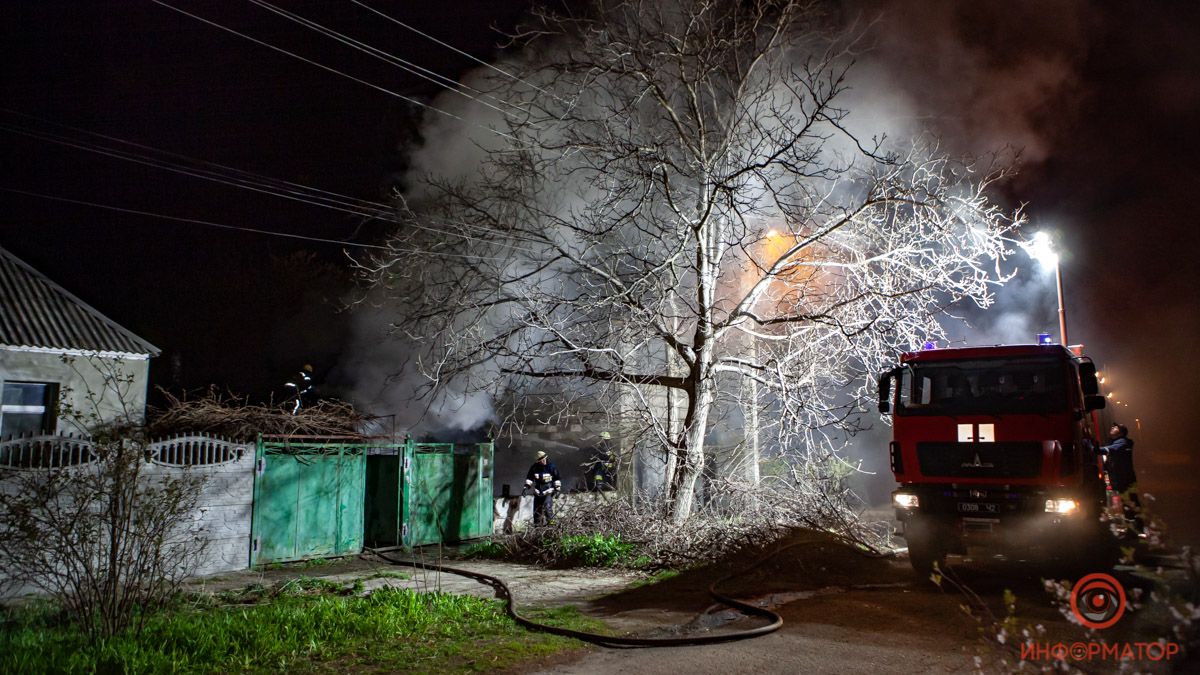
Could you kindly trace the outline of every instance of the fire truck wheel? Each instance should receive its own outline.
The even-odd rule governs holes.
[[[927,578],[933,571],[935,566],[940,569],[944,569],[947,552],[946,543],[946,537],[940,534],[937,528],[930,523],[915,519],[907,524],[905,532],[908,548],[910,563],[915,572],[922,578]]]
[[[1078,538],[1064,540],[1065,549],[1060,550],[1057,561],[1059,564],[1056,572],[1067,578],[1078,578],[1087,574],[1097,572],[1108,572],[1118,563],[1122,554],[1119,541],[1114,537],[1107,524],[1097,521],[1094,525],[1081,532]]]
[[[930,542],[925,542],[915,545],[910,541],[909,548],[910,564],[920,578],[926,578],[930,576],[936,566],[940,571],[945,568],[946,552],[941,546]]]

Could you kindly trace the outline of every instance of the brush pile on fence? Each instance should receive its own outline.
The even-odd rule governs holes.
[[[277,405],[257,405],[233,394],[222,394],[214,389],[209,389],[197,398],[179,398],[163,391],[168,403],[164,408],[150,410],[148,423],[149,433],[156,438],[182,432],[204,432],[242,440],[249,440],[261,435],[361,436],[370,419],[346,402],[324,399],[300,409],[296,413]]]

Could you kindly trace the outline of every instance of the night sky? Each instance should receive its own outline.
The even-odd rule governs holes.
[[[3,3],[5,59],[0,124],[7,129],[88,138],[65,125],[353,197],[381,201],[404,170],[405,148],[415,141],[421,109],[393,96],[343,78],[147,1],[121,2],[35,2]],[[328,372],[345,340],[346,316],[337,312],[348,283],[343,247],[220,229],[0,192],[0,244],[114,319],[165,350],[152,366],[155,383],[193,389],[213,382],[238,392],[263,397],[306,361]],[[5,162],[0,187],[230,225],[361,243],[376,242],[385,231],[378,221],[159,170],[0,130]],[[172,3],[176,6],[404,96],[427,102],[440,88],[246,2]],[[448,3],[372,2],[368,5],[484,59],[494,57],[500,37],[492,26],[511,27],[524,3],[479,0]],[[475,64],[468,59],[395,26],[359,7],[321,2],[291,2],[287,9],[453,79]]]
[[[997,195],[1012,205],[1025,203],[1031,227],[1053,231],[1066,248],[1063,264],[1072,341],[1082,343],[1111,376],[1113,389],[1131,405],[1120,416],[1144,424],[1137,433],[1143,458],[1161,452],[1159,476],[1180,475],[1177,453],[1188,460],[1198,405],[1196,338],[1200,328],[1197,288],[1196,158],[1200,156],[1200,9],[1196,3],[862,2],[829,6],[843,19],[879,16],[858,96],[902,92],[912,113],[946,136],[949,148],[970,152],[1010,142],[1026,149],[1023,172]],[[143,0],[93,3],[41,1],[3,3],[4,63],[0,141],[5,149],[1,187],[243,227],[364,243],[376,242],[385,230],[379,222],[107,158],[11,132],[81,135],[54,125],[66,125],[358,198],[380,200],[406,171],[406,149],[419,142],[420,108]],[[343,247],[225,230],[0,192],[0,244],[113,318],[165,350],[152,366],[155,383],[179,389],[214,384],[262,397],[302,362],[332,372],[347,342],[350,320],[336,309],[348,283]],[[437,102],[438,88],[246,2],[170,3],[405,96]],[[526,4],[517,0],[483,0],[431,3],[373,0],[367,4],[486,60],[498,54],[495,26],[512,27]],[[473,62],[348,3],[292,2],[286,8],[453,79],[463,76]],[[1002,308],[1027,311],[1033,326],[1056,333],[1052,285],[1026,269],[1015,292],[998,291]]]

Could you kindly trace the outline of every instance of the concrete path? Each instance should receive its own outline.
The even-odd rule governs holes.
[[[408,588],[420,591],[435,591],[491,598],[495,594],[490,587],[468,578],[431,569],[422,569],[395,565],[370,556],[339,559],[325,563],[300,563],[278,566],[259,571],[249,570],[194,579],[187,589],[214,593],[244,588],[255,584],[270,585],[293,578],[310,577],[348,585],[362,580],[365,593],[383,587]],[[444,565],[498,577],[507,583],[519,606],[582,605],[592,598],[622,590],[646,575],[634,572],[590,569],[552,570],[517,564],[485,560],[459,560],[443,559]],[[424,562],[436,564],[437,558],[426,557]],[[395,557],[402,558],[402,554],[392,553]]]

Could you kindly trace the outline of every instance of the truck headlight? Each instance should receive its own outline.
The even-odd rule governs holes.
[[[1079,505],[1077,501],[1073,499],[1048,499],[1045,503],[1045,511],[1049,513],[1064,514],[1070,514],[1078,511]]]
[[[908,493],[895,493],[893,496],[893,503],[896,508],[903,509],[916,509],[919,505],[919,500],[917,495]]]

